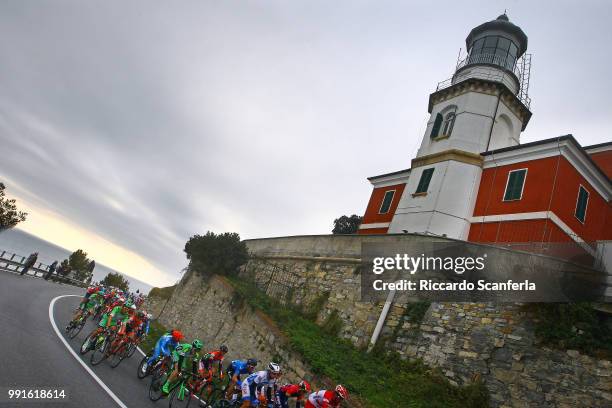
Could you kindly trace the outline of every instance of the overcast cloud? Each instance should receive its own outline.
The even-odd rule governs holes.
[[[609,141],[612,91],[609,18],[612,8],[606,1],[574,2],[493,1],[436,3],[399,1],[102,1],[90,2],[0,1],[0,175],[23,187],[22,198],[65,217],[112,242],[143,256],[175,277],[185,264],[182,248],[190,235],[207,231],[236,231],[246,238],[330,232],[333,219],[342,214],[363,214],[371,189],[365,177],[407,168],[419,145],[427,118],[427,100],[437,83],[451,76],[458,52],[471,28],[508,10],[509,18],[527,33],[533,60],[531,88],[533,118],[522,137],[523,142],[572,133],[584,145]]]

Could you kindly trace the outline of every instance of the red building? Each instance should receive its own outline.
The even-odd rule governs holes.
[[[429,100],[430,120],[420,148],[409,169],[368,178],[374,187],[360,229],[359,234],[420,233],[444,236],[477,242],[500,243],[535,243],[568,242],[593,254],[599,241],[612,240],[612,142],[582,147],[571,134],[520,145],[520,136],[531,116],[527,92],[531,56],[527,53],[527,36],[504,15],[473,29],[466,40],[467,55],[458,65],[453,78],[440,84]]]

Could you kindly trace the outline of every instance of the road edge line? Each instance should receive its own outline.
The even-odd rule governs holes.
[[[113,400],[122,408],[128,408],[93,371],[76,353],[70,346],[59,330],[54,320],[53,315],[54,306],[57,300],[66,297],[83,297],[78,295],[61,295],[54,298],[51,302],[49,306],[49,319],[52,326],[55,332],[60,339],[68,350],[72,355],[92,377]]]

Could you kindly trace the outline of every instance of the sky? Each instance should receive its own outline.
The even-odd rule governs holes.
[[[372,188],[365,177],[408,168],[420,144],[428,117],[427,102],[437,83],[450,77],[470,29],[507,11],[510,19],[527,33],[533,58],[529,93],[533,116],[520,141],[526,142],[572,133],[583,146],[611,140],[612,92],[609,18],[612,4],[605,1],[475,1],[453,2],[365,1],[274,0],[246,1],[29,1],[7,0],[0,2],[0,176],[9,193],[31,215],[19,228],[68,249],[83,248],[100,263],[155,285],[173,284],[186,264],[183,246],[190,236],[207,232],[237,232],[244,238],[329,233],[338,215],[363,214]]]

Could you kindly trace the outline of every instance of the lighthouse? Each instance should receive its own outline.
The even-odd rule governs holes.
[[[520,87],[526,82],[520,68],[524,65],[521,61],[527,49],[527,37],[520,27],[510,22],[504,13],[496,19],[480,25],[472,30],[466,38],[467,55],[458,63],[451,79],[438,84],[436,91],[430,95],[428,109],[430,116],[426,130],[416,157],[412,161],[410,175],[406,187],[409,193],[402,196],[389,227],[389,232],[412,232],[446,236],[454,238],[464,239],[468,236],[471,218],[481,176],[483,161],[480,152],[520,144],[520,133],[526,126],[531,114],[528,107],[528,100],[520,97],[528,93]]]
[[[505,13],[472,29],[465,40],[465,55],[459,58],[451,77],[437,85],[428,102],[428,123],[416,156],[410,160],[410,168],[367,178],[374,187],[359,230],[360,234],[408,233],[424,234],[480,242],[574,242],[591,254],[597,240],[612,240],[612,183],[612,142],[582,147],[572,135],[553,136],[534,142],[521,144],[521,134],[531,118],[529,90],[531,55],[527,53],[528,37]]]

